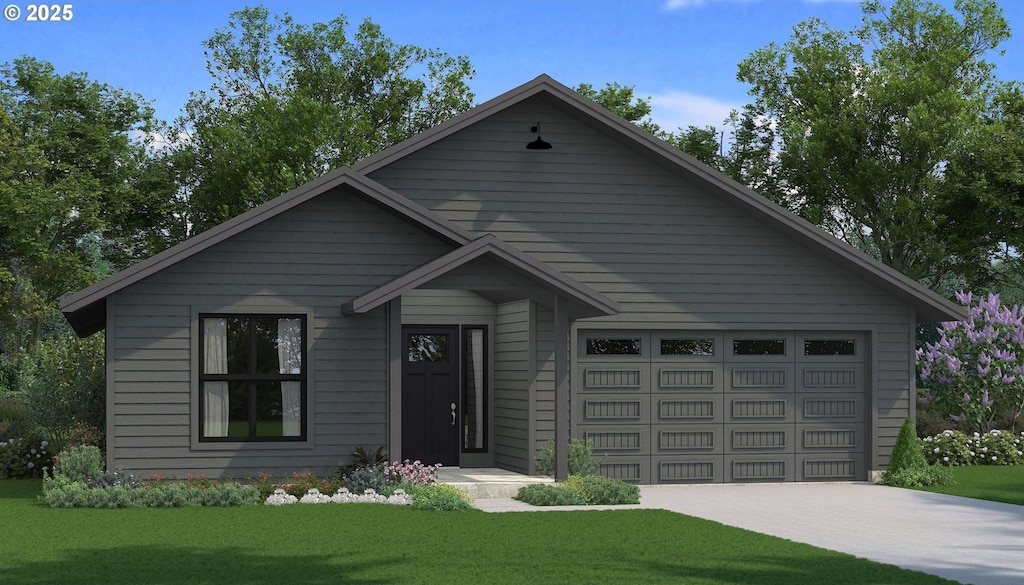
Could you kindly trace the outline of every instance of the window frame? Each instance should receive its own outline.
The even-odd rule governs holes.
[[[308,319],[306,313],[264,312],[199,312],[198,316],[197,356],[198,370],[197,374],[198,388],[197,402],[198,418],[196,422],[198,442],[206,444],[231,443],[286,443],[290,444],[308,442],[308,394],[309,366]],[[249,320],[249,373],[206,374],[205,359],[205,321],[212,318],[245,319]],[[249,435],[243,436],[208,437],[204,435],[205,403],[203,396],[204,382],[248,382],[248,402]],[[300,346],[301,351],[300,374],[257,373],[257,329],[251,324],[261,319],[298,319],[300,324]],[[300,382],[300,409],[299,434],[294,436],[260,436],[256,435],[257,417],[257,387],[259,383],[295,381]]]

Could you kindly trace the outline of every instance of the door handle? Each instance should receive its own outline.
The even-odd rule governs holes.
[[[456,426],[456,419],[457,421],[456,410],[457,406],[455,402],[451,402],[451,426]]]

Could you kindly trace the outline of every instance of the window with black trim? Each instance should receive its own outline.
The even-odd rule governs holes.
[[[586,355],[641,355],[641,338],[590,338],[586,340]]]
[[[674,339],[664,338],[660,340],[660,355],[701,356],[715,356],[715,340],[712,338],[690,339]]]
[[[733,341],[733,355],[785,355],[785,339],[737,339]]]
[[[808,339],[804,341],[804,355],[809,356],[856,356],[856,341],[853,339]]]
[[[487,448],[487,350],[486,346],[487,328],[480,326],[464,326],[462,330],[462,410],[462,425],[461,432],[462,452],[485,452]]]
[[[302,315],[268,315],[200,314],[199,386],[200,441],[297,441],[306,439],[306,317]]]

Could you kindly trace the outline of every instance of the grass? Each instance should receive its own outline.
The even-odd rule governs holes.
[[[1020,505],[1024,505],[1024,465],[1000,466],[977,465],[975,466],[949,467],[957,485],[939,486],[931,486],[917,489],[932,492]]]
[[[428,512],[402,507],[374,505],[299,505],[280,507],[91,510],[49,509],[34,500],[42,485],[34,480],[0,480],[0,516],[4,530],[0,542],[0,583],[185,583],[196,584],[243,583],[473,583],[573,583],[776,584],[952,584],[940,578],[661,510],[633,510],[488,514],[475,510],[460,512]]]

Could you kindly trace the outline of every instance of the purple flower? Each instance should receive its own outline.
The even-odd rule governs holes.
[[[991,407],[994,403],[994,401],[990,399],[988,390],[985,390],[983,395],[981,401],[982,406],[987,407]]]

